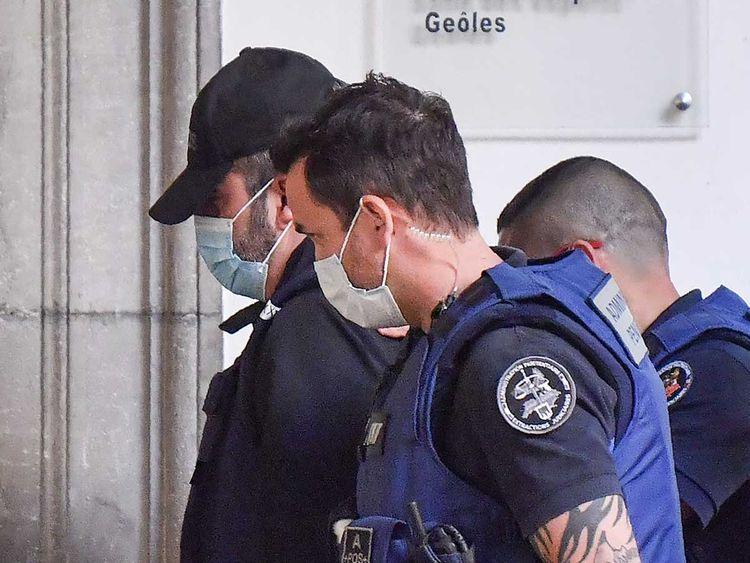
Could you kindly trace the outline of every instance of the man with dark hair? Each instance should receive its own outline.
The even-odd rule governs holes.
[[[327,517],[332,509],[354,493],[356,466],[355,449],[378,378],[391,362],[399,344],[343,320],[324,299],[314,273],[312,243],[291,229],[292,214],[279,187],[284,175],[276,175],[267,151],[286,121],[303,118],[318,108],[335,87],[338,81],[320,63],[300,53],[280,49],[248,48],[215,75],[198,95],[191,117],[187,167],[151,208],[151,217],[165,224],[176,224],[194,215],[198,251],[217,280],[232,292],[259,300],[222,324],[223,329],[232,333],[252,322],[252,336],[233,366],[213,377],[203,407],[207,415],[182,530],[181,553],[182,561],[327,561],[331,555]]]
[[[750,311],[741,298],[723,286],[704,300],[698,289],[680,296],[669,275],[666,219],[654,197],[641,183],[616,165],[595,157],[577,157],[558,163],[525,186],[500,215],[497,223],[501,243],[520,247],[536,259],[580,248],[592,262],[616,278],[641,330],[649,352],[663,382],[668,402],[678,487],[682,504],[686,553],[691,561],[746,561],[747,525],[750,519],[750,410],[746,406],[750,391]]]
[[[355,520],[342,531],[342,561],[471,560],[467,545],[472,543],[477,561],[639,561],[639,550],[645,561],[683,561],[679,514],[664,396],[639,336],[626,321],[630,314],[612,280],[584,259],[530,269],[522,255],[491,250],[478,232],[464,148],[448,103],[438,95],[421,92],[391,78],[371,74],[366,81],[338,90],[310,122],[289,131],[270,153],[277,169],[287,172],[284,187],[297,230],[315,242],[317,274],[324,294],[342,315],[364,327],[411,325],[414,342],[409,354],[380,386],[361,445]],[[602,311],[617,305],[621,321],[608,325]]]

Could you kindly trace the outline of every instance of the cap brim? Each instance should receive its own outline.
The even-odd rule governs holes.
[[[221,163],[207,168],[187,167],[172,183],[152,206],[149,211],[150,217],[163,224],[172,225],[183,222],[195,213],[196,209],[204,202],[206,198],[217,185],[222,182],[227,173],[231,170],[232,161]]]

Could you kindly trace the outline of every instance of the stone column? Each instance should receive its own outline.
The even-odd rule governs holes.
[[[136,561],[176,560],[182,515],[202,420],[199,414],[207,380],[221,364],[221,338],[216,325],[220,317],[220,292],[196,255],[191,223],[164,229],[146,216],[149,205],[184,164],[189,111],[197,91],[220,65],[219,0],[117,2],[113,0],[43,0],[37,3],[10,0],[0,3],[0,551],[7,560]]]

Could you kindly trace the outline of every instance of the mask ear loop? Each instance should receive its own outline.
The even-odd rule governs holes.
[[[389,267],[390,253],[392,241],[392,237],[386,246],[385,254],[385,258],[383,270],[383,277],[381,287],[385,286],[386,284]]]
[[[362,204],[364,199],[360,198],[358,208],[354,216],[345,236],[339,256],[339,260],[343,262],[343,254],[348,243],[355,224],[363,207]],[[385,286],[387,278],[389,265],[390,253],[392,238],[386,246],[382,281],[380,287]]]
[[[284,229],[283,231],[271,248],[268,253],[266,257],[262,262],[262,264],[267,264],[273,254],[281,242],[284,237],[288,232],[293,225],[291,221]]]
[[[293,225],[290,221],[289,223],[282,232],[269,251],[266,257],[262,262],[263,265],[267,265],[271,257],[281,242],[284,237],[288,232]],[[266,290],[267,278],[264,284],[263,293],[264,300],[266,300]]]
[[[247,203],[242,206],[232,219],[232,223],[255,201],[259,198],[262,193],[273,183],[274,179],[275,178],[271,178],[257,193],[253,195]]]
[[[357,210],[348,229],[343,242],[339,255],[339,260],[342,261],[343,259],[343,254],[347,245],[348,245],[349,239],[358,218],[362,209],[362,198],[360,198]]]
[[[555,257],[559,256],[565,253],[576,249],[572,243],[561,247],[552,255]],[[590,244],[593,249],[598,250],[603,248],[604,242],[597,240],[593,240],[585,239]]]

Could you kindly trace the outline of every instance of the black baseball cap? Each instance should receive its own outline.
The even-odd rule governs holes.
[[[248,48],[242,50],[238,57],[220,69],[199,93],[193,106],[190,120],[186,168],[171,184],[149,210],[149,216],[163,224],[176,224],[188,219],[231,169],[234,160],[268,149],[277,139],[285,123],[310,116],[320,107],[334,88],[341,83],[318,61],[302,53],[278,48]]]

